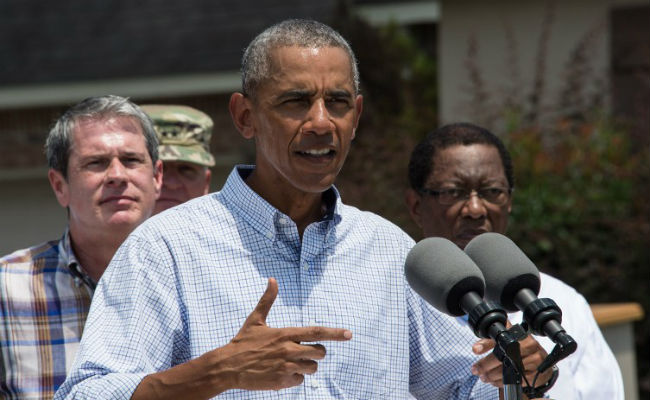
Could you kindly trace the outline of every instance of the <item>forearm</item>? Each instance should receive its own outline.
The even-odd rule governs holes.
[[[209,362],[210,352],[202,356],[188,362],[178,365],[167,370],[147,375],[137,387],[131,398],[133,400],[170,399],[209,399],[229,389],[234,388],[232,374],[221,369]]]

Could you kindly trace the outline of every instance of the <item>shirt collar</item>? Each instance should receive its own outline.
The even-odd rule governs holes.
[[[63,261],[66,266],[70,266],[72,264],[79,264],[74,253],[71,246],[71,241],[70,239],[69,226],[65,231],[63,236],[60,242],[60,249],[59,253],[60,257]]]
[[[84,271],[77,259],[71,246],[69,228],[68,226],[60,242],[60,247],[59,256],[74,278],[75,282],[75,285],[79,286],[83,283],[89,288],[94,291],[97,283]]]
[[[245,180],[256,167],[253,165],[237,165],[230,174],[221,192],[223,193],[224,199],[234,211],[250,223],[252,227],[268,238],[273,239],[276,234],[275,221],[282,219],[289,219],[289,217],[278,210],[260,196],[247,185]],[[339,191],[333,185],[323,193],[323,200],[326,208],[323,217],[321,221],[330,221],[330,227],[340,222],[341,203]]]

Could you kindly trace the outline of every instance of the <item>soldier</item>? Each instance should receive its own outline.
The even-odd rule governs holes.
[[[161,195],[156,203],[155,214],[194,198],[207,194],[210,186],[211,172],[209,168],[215,165],[215,161],[209,149],[213,126],[213,122],[209,116],[202,112],[189,106],[179,105],[143,105],[141,107],[153,121],[159,140],[159,155],[163,163],[163,183]]]

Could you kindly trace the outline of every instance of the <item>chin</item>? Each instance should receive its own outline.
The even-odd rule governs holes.
[[[308,189],[307,192],[317,193],[321,193],[327,190],[333,186],[335,182],[336,175],[332,176],[333,175],[327,175],[316,181],[310,181],[303,186]]]
[[[139,214],[137,215],[131,214],[129,215],[115,215],[105,224],[107,229],[123,230],[128,229],[132,230],[145,220],[147,218]]]

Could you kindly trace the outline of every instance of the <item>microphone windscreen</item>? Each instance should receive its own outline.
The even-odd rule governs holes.
[[[485,288],[485,283],[480,270],[468,256],[454,243],[444,238],[435,237],[424,239],[416,244],[408,254],[405,264],[405,275],[409,284],[417,293],[438,310],[450,315],[457,316],[465,314],[460,305],[462,297],[469,292],[477,292],[482,298]]]
[[[531,289],[537,296],[540,286],[539,271],[529,258],[518,248],[514,242],[505,236],[497,233],[489,232],[480,235],[472,239],[465,247],[465,252],[476,264],[482,272],[486,283],[486,299],[493,301],[497,301],[508,311],[518,311],[514,298],[521,289]]]

